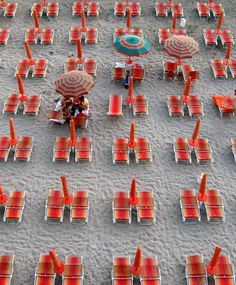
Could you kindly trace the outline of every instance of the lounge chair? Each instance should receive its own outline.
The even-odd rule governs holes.
[[[9,153],[11,149],[11,147],[9,143],[9,140],[10,138],[6,136],[0,136],[0,160],[3,160],[5,162],[7,161]]]
[[[197,116],[197,117],[202,116],[204,115],[203,106],[203,105],[199,97],[200,96],[190,96],[188,97],[189,99],[187,103],[187,106],[190,117]]]
[[[8,114],[12,114],[16,115],[17,113],[20,102],[19,100],[20,96],[20,94],[14,93],[10,94],[9,94],[5,101],[3,108],[3,114],[7,113]]]
[[[177,77],[177,72],[178,66],[176,62],[172,62],[164,61],[163,64],[163,73],[164,79],[176,79]]]
[[[62,276],[62,285],[83,285],[84,272],[83,265],[83,256],[68,256],[66,257],[65,266],[65,270]]]
[[[18,4],[19,3],[7,3],[7,5],[4,9],[3,15],[6,17],[9,17],[13,18],[15,15],[17,10]]]
[[[61,111],[51,111],[50,113],[49,111],[48,117],[49,121],[53,122],[54,123],[60,124],[64,124],[65,120],[64,121],[63,115]]]
[[[112,275],[112,285],[132,285],[133,283],[133,277],[130,271],[131,265],[130,258],[128,257],[113,257],[113,263],[111,275]]]
[[[89,74],[95,77],[96,77],[97,68],[97,64],[95,59],[86,59],[84,63],[84,70]]]
[[[75,44],[77,43],[80,38],[81,40],[81,28],[79,27],[71,27],[69,34],[69,43],[71,44]]]
[[[34,65],[33,70],[32,77],[35,78],[45,78],[46,76],[48,65],[48,60],[37,60]]]
[[[207,273],[206,271],[204,262],[203,257],[202,255],[193,255],[191,256],[187,256],[186,259],[186,273],[187,285],[192,285],[197,284],[206,285],[208,284],[207,279]]]
[[[41,254],[36,268],[35,273],[34,285],[55,285],[56,274],[54,272],[54,267],[53,262],[50,256],[51,255],[45,255]]]
[[[114,193],[114,196],[112,205],[113,219],[113,223],[116,224],[131,224],[132,215],[131,212],[131,206],[128,201],[129,195],[129,193],[128,192],[124,192],[118,191]]]
[[[170,29],[166,28],[159,28],[158,34],[159,42],[160,44],[164,44],[165,40],[166,40],[171,36]]]
[[[173,148],[174,148],[175,159],[176,163],[184,163],[188,164],[192,162],[191,157],[191,151],[187,138],[174,138]]]
[[[179,116],[184,116],[183,103],[182,105],[181,97],[179,96],[168,96],[167,107],[168,105],[168,110],[169,114],[171,117],[176,116],[181,117]]]
[[[217,223],[222,222],[225,220],[224,206],[222,201],[221,196],[218,190],[211,190],[207,189],[206,193],[207,197],[207,199],[204,203],[206,209],[206,213],[208,222],[213,222]]]
[[[8,41],[10,34],[10,29],[0,29],[0,45],[6,45]]]
[[[195,190],[181,190],[180,195],[180,205],[182,217],[183,222],[193,223],[197,223],[201,221],[200,210],[200,206],[198,201],[196,197],[196,193]]]
[[[115,164],[119,162],[125,163],[129,164],[129,152],[128,143],[128,139],[124,138],[115,138],[113,142],[112,151],[112,156],[113,164]]]
[[[148,103],[145,95],[138,95],[134,96],[134,101],[132,105],[133,109],[133,114],[136,115],[148,115]]]
[[[196,140],[196,146],[194,146],[194,150],[198,164],[203,163],[211,163],[213,162],[212,151],[207,138],[199,138],[197,139]]]
[[[211,45],[216,46],[217,44],[217,37],[214,30],[212,29],[203,29],[203,35],[206,47],[207,46]]]
[[[233,266],[231,260],[229,256],[219,256],[216,266],[216,272],[214,275],[214,277],[215,285],[235,285],[235,275]]]
[[[133,67],[131,71],[131,76],[133,77],[133,81],[134,80],[140,81],[144,79],[144,68],[141,66],[136,66],[134,67]]]
[[[47,16],[49,16],[53,17],[58,16],[59,10],[59,6],[58,2],[49,2],[47,8]]]
[[[27,78],[29,74],[31,71],[31,66],[29,65],[29,61],[25,59],[21,60],[20,61],[16,67],[15,74],[15,76],[19,75],[23,78]]]
[[[218,78],[227,78],[227,70],[224,64],[222,59],[213,59],[212,61],[211,59],[212,68],[214,75],[215,79]]]
[[[12,255],[0,255],[0,281],[2,285],[10,285],[11,283],[13,273],[14,257],[16,256]]]
[[[30,95],[32,96],[28,96],[28,98],[24,105],[23,115],[38,115],[39,110],[41,103],[41,96],[39,95]]]
[[[205,17],[209,18],[210,16],[210,10],[207,3],[205,3],[197,2],[197,11],[200,18]]]
[[[130,33],[133,35],[140,36],[138,37],[143,37],[143,30],[140,28],[133,28],[133,30],[132,28]]]
[[[173,3],[171,7],[171,13],[173,18],[175,14],[176,15],[178,19],[179,18],[184,16],[183,8],[181,3]]]
[[[25,136],[21,136],[15,150],[14,159],[14,161],[18,161],[20,160],[29,162],[30,160],[33,147],[33,142],[34,138],[33,137]]]
[[[75,148],[75,160],[76,162],[87,161],[91,162],[92,160],[92,149],[91,138],[89,137],[79,137],[81,138],[77,138],[77,144]]]
[[[25,204],[25,191],[11,191],[7,202],[6,202],[3,220],[5,222],[12,222],[21,223],[24,208]]]
[[[124,2],[115,2],[114,11],[114,15],[117,16],[122,16],[124,17],[126,13],[126,9],[125,4]]]
[[[32,7],[31,10],[31,15],[32,17],[35,10],[37,13],[38,17],[42,17],[44,12],[45,12],[45,8],[42,2],[35,2]]]
[[[37,44],[38,40],[38,30],[35,28],[30,28],[26,30],[25,37],[25,41],[29,43],[30,44]]]
[[[187,81],[189,77],[190,75],[191,77],[192,82],[194,80],[199,79],[199,71],[194,70],[193,66],[191,65],[193,64],[183,64],[181,67],[181,71],[185,82],[186,81]]]
[[[68,142],[68,138],[66,137],[56,137],[56,140],[53,151],[53,162],[58,161],[66,162],[68,163],[70,159],[70,148]]]
[[[133,16],[140,16],[141,14],[141,6],[139,2],[130,2],[129,5],[129,9],[132,17]]]
[[[97,28],[87,28],[85,39],[85,43],[88,44],[86,43],[91,44],[96,44],[97,42]]]
[[[124,79],[125,77],[125,68],[123,67],[116,67],[114,66],[112,70],[112,78],[117,80]]]
[[[167,7],[166,9],[166,4],[162,2],[159,2],[155,4],[155,10],[156,16],[162,17],[166,17],[168,16]]]
[[[140,277],[140,284],[143,285],[161,285],[161,274],[159,269],[158,262],[156,257],[150,257],[146,258],[143,258],[142,261],[142,271]]]
[[[63,222],[64,212],[63,192],[60,190],[49,190],[48,199],[47,197],[45,208],[45,221],[48,222]]]
[[[152,162],[152,152],[151,147],[149,141],[150,140],[146,137],[140,137],[136,139],[136,145],[134,150],[136,163],[147,162]]]
[[[109,111],[108,109],[107,115],[111,116],[115,116],[116,117],[121,116],[123,115],[122,110],[122,95],[117,95],[111,94],[109,98]]]
[[[83,223],[87,224],[88,222],[89,209],[89,205],[88,192],[86,191],[77,191],[73,193],[73,200],[70,206],[70,222],[73,223]]]
[[[46,30],[45,28],[40,36],[40,43],[46,45],[48,44],[49,45],[53,44],[54,36],[54,29],[50,28],[47,28]]]
[[[234,44],[234,42],[232,34],[230,30],[226,29],[222,30],[221,31],[220,37],[221,43],[224,46],[230,44],[230,43]]]
[[[83,113],[80,113],[74,117],[75,127],[76,128],[86,129],[88,124],[88,117],[89,119],[88,115],[87,115]]]
[[[156,212],[155,203],[152,191],[139,191],[138,194],[139,202],[137,206],[137,220],[139,224],[144,225],[150,225],[155,224],[156,220]]]
[[[89,17],[93,16],[95,17],[99,15],[100,10],[100,6],[99,2],[92,1],[94,2],[90,2],[88,5],[87,10],[87,14]]]
[[[84,10],[84,3],[82,2],[74,2],[72,9],[72,13],[73,17],[77,16],[81,16]]]
[[[235,78],[236,76],[236,60],[230,60],[228,66],[230,72],[232,76],[232,78]]]
[[[225,12],[223,7],[221,3],[211,3],[211,10],[214,18],[215,18],[219,17],[223,12],[224,17],[225,16]]]
[[[124,28],[116,28],[114,32],[113,37],[114,40],[118,37],[122,36],[126,34],[126,29]]]
[[[228,96],[224,95],[214,95],[212,98],[214,103],[217,107],[220,113],[221,117],[225,117],[225,116],[229,117],[227,116],[233,117],[235,113],[235,107],[233,106],[231,106],[233,107],[228,109],[224,108],[223,103],[224,100],[232,99],[231,100],[233,99]]]

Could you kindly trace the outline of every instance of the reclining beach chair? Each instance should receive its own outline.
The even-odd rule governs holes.
[[[56,137],[56,140],[53,151],[53,162],[58,161],[66,162],[68,163],[70,159],[70,152],[71,150],[68,143],[68,138],[66,137]]]
[[[45,78],[46,76],[48,65],[48,60],[37,60],[35,64],[34,64],[32,76],[34,78]]]
[[[188,140],[187,138],[174,138],[173,148],[174,148],[175,159],[176,163],[184,163],[188,164],[192,162],[191,157],[191,150],[189,145]]]
[[[178,66],[176,62],[163,61],[163,75],[164,79],[176,79],[177,77],[177,70]]]
[[[192,82],[194,80],[199,79],[199,71],[194,70],[193,66],[191,65],[193,64],[183,64],[181,67],[181,71],[185,82],[186,81],[187,81],[189,77],[190,75],[191,77]]]
[[[183,8],[181,3],[173,3],[171,7],[171,13],[173,18],[175,14],[176,15],[178,19],[179,18],[184,16]]]
[[[70,222],[72,223],[74,222],[79,223],[83,223],[87,224],[88,222],[89,209],[89,205],[88,192],[86,191],[77,191],[73,193],[73,200],[70,206]]]
[[[93,16],[95,17],[99,15],[100,10],[100,6],[99,2],[98,2],[92,1],[94,2],[89,2],[87,9],[87,14],[89,17]]]
[[[215,79],[218,78],[227,78],[227,70],[224,64],[222,59],[215,59],[211,60],[212,69],[214,74]]]
[[[24,208],[25,204],[25,191],[11,191],[7,202],[6,202],[3,220],[5,222],[12,222],[21,223]]]
[[[111,275],[112,275],[112,285],[132,285],[133,283],[133,277],[130,271],[131,263],[130,258],[128,257],[113,257],[113,263]]]
[[[166,28],[159,28],[158,35],[159,42],[160,44],[164,44],[165,39],[166,40],[171,36],[170,29]]]
[[[78,59],[74,58],[69,58],[66,60],[65,69],[64,67],[65,72],[68,72],[78,70]]]
[[[140,16],[141,14],[141,7],[140,2],[130,2],[129,5],[129,9],[132,17],[133,16]]]
[[[134,101],[132,105],[133,109],[133,115],[148,115],[148,103],[145,95],[137,95],[135,96],[134,97]]]
[[[109,98],[109,111],[108,109],[107,115],[111,116],[115,116],[116,117],[121,116],[123,115],[122,110],[122,95],[117,95],[111,94]]]
[[[58,2],[49,2],[47,7],[47,11],[46,15],[49,16],[53,17],[58,16],[59,10],[59,6]]]
[[[141,66],[137,66],[133,67],[131,71],[131,75],[133,78],[133,80],[140,81],[144,79],[144,68]]]
[[[27,78],[29,74],[30,72],[31,74],[31,66],[29,65],[29,61],[25,59],[21,60],[20,61],[16,67],[15,74],[15,78],[18,74],[19,75],[23,78]]]
[[[46,255],[40,254],[39,262],[38,263],[36,268],[35,273],[34,285],[54,285],[55,283],[56,275],[54,272],[54,267],[53,262],[50,256],[51,255]]]
[[[187,102],[187,106],[190,117],[197,116],[197,117],[202,116],[204,115],[203,106],[203,105],[199,97],[200,96],[189,96],[189,101]]]
[[[77,16],[81,16],[84,10],[84,3],[82,2],[74,2],[72,9],[72,13],[73,17]]]
[[[235,78],[236,76],[236,60],[230,60],[228,67],[230,72],[232,76],[232,78]]]
[[[202,255],[193,255],[191,256],[187,256],[186,259],[186,273],[187,285],[192,285],[197,284],[206,285],[208,284],[207,279],[207,273],[206,271],[204,262],[203,257]]]
[[[46,44],[50,45],[53,44],[54,36],[54,30],[51,28],[47,28],[46,30],[45,28],[40,36],[40,43],[44,45],[48,45]]]
[[[114,40],[118,37],[122,36],[126,34],[126,29],[124,28],[116,28],[113,35],[113,40]]]
[[[209,18],[210,16],[210,10],[207,3],[205,3],[197,2],[197,11],[200,18],[205,17]]]
[[[86,59],[84,63],[84,70],[89,74],[95,77],[96,77],[97,68],[97,64],[95,59]]]
[[[216,266],[217,267],[216,272],[214,276],[215,285],[234,285],[235,283],[235,275],[233,265],[229,256],[219,256]]]
[[[156,209],[153,195],[153,191],[139,191],[138,194],[139,202],[137,206],[137,220],[140,225],[150,225],[155,224],[156,220]]]
[[[84,272],[83,265],[83,256],[68,256],[66,257],[65,266],[65,270],[62,276],[62,285],[83,285]]]
[[[85,43],[88,44],[86,43],[91,44],[96,44],[97,42],[97,28],[87,28],[87,30],[85,38]]]
[[[128,143],[128,139],[124,138],[115,138],[113,142],[112,151],[112,156],[113,164],[119,163],[120,162],[129,164],[129,152]]]
[[[117,16],[122,16],[124,17],[126,13],[126,9],[125,4],[124,2],[115,2],[114,11],[114,15]]]
[[[30,28],[26,30],[25,37],[25,41],[29,43],[30,44],[37,44],[38,40],[38,30],[34,28]]]
[[[197,223],[201,221],[200,210],[200,206],[198,201],[196,197],[196,193],[195,190],[181,190],[180,195],[180,205],[182,217],[183,222],[193,223]]]
[[[213,44],[214,48],[217,44],[217,37],[214,30],[212,29],[203,29],[203,35],[204,41],[206,46],[210,46],[208,45],[212,46]]]
[[[156,16],[162,17],[166,17],[168,16],[167,7],[166,9],[166,4],[162,2],[159,2],[155,4],[155,10]]]
[[[81,28],[79,27],[71,27],[70,31],[69,32],[69,43],[71,44],[75,44],[77,43],[80,38],[81,40]]]
[[[83,113],[80,113],[74,117],[75,127],[76,128],[86,129],[88,124],[88,117],[89,119],[88,115],[87,115]]]
[[[4,11],[3,15],[6,17],[12,17],[12,19],[15,15],[17,10],[18,4],[19,3],[7,3],[7,5],[4,9]]]
[[[31,11],[31,15],[32,17],[35,10],[36,12],[38,16],[38,17],[42,17],[45,11],[45,8],[42,2],[35,2],[32,6]]]
[[[152,162],[152,152],[151,147],[149,141],[150,140],[146,137],[140,137],[136,139],[136,145],[134,150],[136,163],[145,162]]]
[[[34,138],[33,137],[25,136],[21,136],[15,150],[14,159],[14,161],[25,161],[29,162],[30,160],[33,147],[33,142]]]
[[[221,3],[211,3],[211,10],[214,18],[215,18],[219,17],[223,12],[224,17],[225,16],[225,12],[223,7]]]
[[[128,192],[124,192],[118,191],[114,193],[113,203],[112,203],[113,223],[116,224],[131,224],[132,215],[131,210],[132,210],[131,206],[128,201],[129,195],[129,193]]]
[[[77,144],[75,150],[75,160],[76,162],[87,161],[91,162],[92,160],[92,147],[91,138],[89,137],[79,137],[81,138],[77,138]]]
[[[0,136],[0,160],[3,160],[5,162],[7,161],[9,153],[11,149],[11,147],[9,143],[10,138],[6,136]]]
[[[131,32],[129,32],[133,35],[134,35],[138,36],[142,38],[143,36],[143,30],[140,28],[135,28],[131,29]]]
[[[6,45],[8,41],[10,34],[10,29],[0,29],[0,45]]]
[[[231,147],[234,157],[235,163],[236,161],[236,139],[233,139],[232,137],[231,142]],[[0,144],[1,146],[1,142],[0,140]]]
[[[161,285],[161,274],[159,269],[158,262],[156,257],[150,257],[146,258],[143,258],[142,261],[142,271],[140,277],[140,284],[143,285]]]
[[[168,110],[170,117],[176,116],[181,117],[179,116],[184,116],[184,111],[182,101],[180,96],[168,96],[167,107],[168,105]]]
[[[41,96],[39,95],[30,95],[32,96],[28,96],[28,98],[26,102],[24,104],[23,115],[38,115],[39,110],[41,103]]]
[[[14,257],[16,256],[12,255],[0,255],[0,281],[2,285],[10,285],[11,283],[13,273]]]
[[[125,68],[123,67],[119,67],[113,66],[112,73],[112,79],[119,80],[124,79],[125,77]]]
[[[63,192],[60,190],[49,190],[48,198],[47,198],[45,206],[45,221],[48,222],[63,222],[64,212],[64,206],[63,197],[64,199]]]
[[[64,124],[65,120],[64,121],[63,115],[61,111],[51,111],[50,113],[49,111],[48,117],[49,121],[53,122],[54,123],[60,124]]]
[[[212,222],[216,223],[223,222],[225,219],[224,207],[220,193],[218,190],[211,190],[207,189],[206,193],[207,197],[207,199],[204,203],[205,208],[208,222]]]
[[[230,43],[234,44],[234,42],[232,34],[230,30],[226,29],[222,30],[221,31],[220,37],[221,43],[224,46],[229,44]]]
[[[197,144],[198,145],[194,146],[194,150],[198,164],[203,163],[211,163],[213,162],[212,151],[207,138],[199,138],[195,140],[197,140]]]
[[[14,93],[13,94],[9,94],[5,101],[3,108],[3,114],[7,113],[8,114],[12,114],[16,115],[18,110],[18,108],[20,104],[19,97],[20,99],[20,94]]]

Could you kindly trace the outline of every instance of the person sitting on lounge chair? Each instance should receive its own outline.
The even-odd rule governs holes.
[[[73,109],[75,110],[74,112],[74,116],[75,116],[80,113],[82,113],[88,116],[89,116],[89,103],[88,99],[83,96],[79,96],[81,97],[74,99],[74,104]]]

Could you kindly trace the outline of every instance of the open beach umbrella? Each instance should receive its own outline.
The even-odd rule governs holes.
[[[218,246],[216,246],[215,249],[214,253],[210,261],[206,266],[207,272],[210,274],[214,275],[217,271],[217,266],[216,266],[221,252],[222,250],[222,248]]]
[[[133,205],[137,205],[139,202],[139,200],[137,196],[136,182],[136,178],[133,178],[130,191],[129,194],[130,194],[129,197],[128,202],[129,200],[129,204]]]
[[[13,118],[10,118],[10,137],[9,144],[12,146],[16,146],[18,143],[17,137],[14,125],[14,122]]]
[[[142,262],[142,252],[140,247],[138,247],[136,253],[134,261],[132,265],[131,266],[130,271],[133,275],[138,276],[141,274],[142,270],[141,264]]]
[[[189,76],[185,86],[184,93],[181,99],[182,102],[184,103],[188,103],[189,101],[189,100],[191,85],[192,80],[191,82],[191,76]]]
[[[8,199],[8,197],[4,192],[2,185],[0,185],[0,205],[2,205],[6,203]]]
[[[192,139],[190,140],[189,141],[189,145],[193,147],[194,146],[196,146],[196,140],[199,132],[201,119],[199,118],[198,117],[195,128],[192,135]]]
[[[135,134],[136,130],[135,129],[135,125],[134,120],[131,125],[130,132],[130,136],[128,144],[129,149],[130,148],[135,148],[136,144],[135,138]]]
[[[205,172],[204,174],[201,181],[199,188],[199,191],[196,197],[198,201],[203,202],[205,202],[207,199],[207,195],[205,194],[206,190],[207,175]]]
[[[64,204],[71,204],[73,198],[72,197],[69,192],[69,190],[66,178],[65,176],[61,176],[61,181],[63,189],[64,198],[63,199]]]
[[[55,273],[58,274],[62,274],[65,270],[65,266],[63,262],[61,262],[57,255],[55,251],[55,249],[51,249],[49,252],[49,254],[53,262],[54,270]]]
[[[93,79],[91,75],[84,71],[71,71],[64,74],[57,79],[55,83],[56,85],[56,92],[60,93],[62,96],[67,97],[77,97],[88,94],[89,91],[94,85]]]

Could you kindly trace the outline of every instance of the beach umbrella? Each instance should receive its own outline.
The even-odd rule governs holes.
[[[225,60],[224,64],[228,64],[228,60],[229,61],[232,49],[232,42],[229,42],[228,46],[227,47],[225,58]]]
[[[221,252],[222,250],[222,248],[218,246],[217,247],[216,245],[215,250],[210,262],[206,265],[207,272],[210,274],[214,275],[217,271],[217,266],[216,266]]]
[[[26,54],[28,58],[28,64],[30,65],[34,65],[35,64],[35,60],[33,60],[32,55],[29,44],[28,42],[24,42],[26,53]]]
[[[138,247],[136,253],[134,261],[132,265],[131,266],[130,271],[133,275],[138,276],[141,274],[142,270],[141,264],[142,260],[142,252],[140,247]]]
[[[133,93],[133,78],[134,77],[130,76],[129,86],[128,90],[128,94],[126,100],[126,101],[128,104],[132,104],[134,102]]]
[[[201,119],[199,118],[198,117],[195,128],[192,135],[192,139],[189,141],[189,145],[193,147],[194,146],[196,146],[196,140],[199,132]]]
[[[70,136],[69,143],[68,141],[69,146],[74,147],[77,145],[76,135],[75,126],[74,119],[71,119],[70,122]]]
[[[93,77],[86,72],[84,71],[71,71],[64,74],[57,79],[55,83],[56,85],[56,92],[60,93],[62,96],[67,97],[77,97],[88,94],[89,90],[94,86]]]
[[[78,60],[78,64],[83,64],[84,62],[82,51],[82,48],[81,39],[78,39],[77,44],[77,52]]]
[[[128,9],[127,14],[126,27],[129,32],[131,28],[131,13],[130,9]]]
[[[218,20],[217,25],[216,29],[217,27],[217,31],[219,31],[221,28],[223,23],[224,17],[224,13],[221,13]]]
[[[35,9],[33,12],[34,18],[35,26],[36,30],[37,28],[38,30],[40,25],[38,15]]]
[[[197,197],[197,199],[201,202],[205,202],[207,199],[207,195],[205,194],[206,190],[207,174],[205,173],[202,178],[199,188],[199,191],[196,197]]]
[[[1,184],[0,186],[0,205],[2,205],[6,203],[8,199],[8,197],[4,192],[4,190]]]
[[[21,102],[26,102],[28,98],[25,94],[25,92],[22,79],[21,76],[22,75],[17,75],[18,87],[19,92],[21,95],[19,99]]]
[[[134,120],[131,125],[130,131],[130,135],[128,145],[129,148],[135,148],[136,144],[135,137],[135,125]]]
[[[128,200],[129,202],[129,204],[133,205],[137,205],[139,202],[139,198],[137,196],[136,182],[136,178],[133,178],[130,191],[129,193],[130,195]]]
[[[172,28],[171,32],[174,33],[175,33],[175,31],[177,24],[177,13],[175,13],[172,21]]]
[[[51,249],[49,252],[49,254],[53,262],[54,268],[54,272],[57,274],[61,274],[65,271],[65,267],[64,263],[61,262],[57,255],[55,251],[55,249]]]
[[[181,99],[182,102],[184,103],[188,103],[189,101],[189,100],[191,85],[192,80],[191,82],[191,76],[189,76],[185,86],[184,93],[184,94]]]
[[[86,22],[86,18],[84,8],[82,11],[81,20],[82,32],[85,32],[87,29]]]
[[[63,200],[64,204],[71,204],[71,203],[73,199],[74,198],[70,195],[68,186],[67,181],[65,176],[61,176],[61,181],[63,189],[64,198]]]
[[[10,118],[10,138],[9,143],[11,146],[15,146],[19,143],[18,142],[15,129],[14,125],[14,121],[13,118]]]

